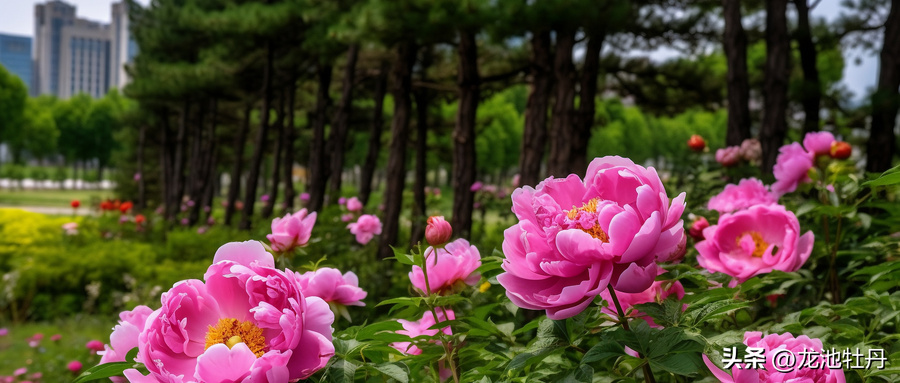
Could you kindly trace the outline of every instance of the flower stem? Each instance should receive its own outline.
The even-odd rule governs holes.
[[[626,331],[631,331],[628,321],[620,304],[614,289],[611,285],[606,289],[608,289],[611,297],[616,308],[619,319],[619,321],[623,326]],[[652,372],[651,368],[648,363],[643,363],[643,370],[646,383],[654,383],[656,382]],[[645,357],[639,352],[639,358],[643,359]]]

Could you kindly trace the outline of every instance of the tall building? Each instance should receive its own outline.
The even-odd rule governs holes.
[[[35,4],[35,38],[33,55],[35,72],[34,94],[52,94],[64,99],[80,93],[86,93],[96,98],[102,97],[112,87],[120,88],[127,83],[127,75],[124,70],[124,66],[136,54],[137,48],[130,36],[128,29],[127,7],[124,1],[111,5],[112,24],[105,24],[75,17],[77,8],[60,0],[51,0],[43,4]]]
[[[110,65],[111,71],[110,87],[121,88],[129,82],[128,74],[125,70],[125,64],[130,63],[137,52],[137,44],[131,37],[129,29],[129,24],[127,3],[123,1],[112,4],[111,25],[110,31],[111,35]]]
[[[19,77],[30,91],[32,79],[32,39],[29,37],[4,34],[0,34],[0,64],[9,72]]]

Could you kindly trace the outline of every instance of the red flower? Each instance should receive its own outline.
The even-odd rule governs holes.
[[[101,211],[106,211],[111,210],[113,209],[112,202],[109,200],[105,200],[100,203],[100,207]]]
[[[145,216],[141,214],[139,214],[135,216],[135,223],[138,225],[142,225],[146,220]]]
[[[76,209],[80,207],[80,201],[76,200],[72,200],[70,204],[73,209]]]
[[[697,134],[691,136],[687,142],[688,145],[691,150],[696,152],[700,152],[704,150],[706,146],[705,140],[699,135],[695,135]]]
[[[133,203],[129,201],[126,201],[126,202],[119,204],[118,208],[122,214],[126,214],[128,211],[132,209],[133,205]]]
[[[839,159],[845,159],[849,158],[852,152],[852,146],[846,142],[842,141],[836,141],[831,144],[830,155],[832,158]]]

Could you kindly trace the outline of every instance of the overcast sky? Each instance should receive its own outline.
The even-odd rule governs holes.
[[[870,52],[844,51],[845,63],[843,82],[854,94],[857,101],[876,83],[878,71],[878,64],[877,55]],[[30,36],[34,34],[34,5],[46,1],[30,0],[0,0],[0,33]],[[109,23],[112,0],[65,0],[77,7],[77,17]],[[835,0],[820,2],[813,12],[813,18],[824,17],[831,21],[840,14],[840,2]],[[655,58],[660,59],[671,57],[671,53],[662,50],[651,55]],[[151,0],[137,0],[140,4],[147,5]],[[857,66],[856,58],[860,59],[861,63]]]

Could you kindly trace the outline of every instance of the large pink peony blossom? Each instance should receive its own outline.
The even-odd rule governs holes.
[[[803,147],[809,152],[817,156],[822,155],[829,155],[831,150],[832,145],[836,140],[833,134],[829,132],[809,132],[804,136],[803,143]]]
[[[684,193],[670,201],[654,168],[647,169],[621,157],[602,157],[590,162],[584,182],[574,174],[563,179],[549,178],[540,183],[536,189],[527,186],[515,190],[512,196],[513,210],[520,222],[506,230],[503,244],[505,273],[498,276],[498,280],[507,290],[507,296],[519,307],[546,311],[550,319],[563,319],[579,314],[609,283],[619,291],[635,293],[647,290],[658,273],[657,262],[674,260],[684,253],[686,239],[681,218],[684,207]]]
[[[777,196],[771,193],[768,188],[760,180],[753,178],[748,179],[742,179],[737,185],[731,184],[727,185],[722,192],[710,199],[708,203],[708,209],[717,211],[724,214],[747,208],[752,206],[773,204],[777,202]]]
[[[477,248],[464,239],[461,238],[446,244],[445,248],[440,248],[436,250],[432,247],[426,248],[425,255],[426,270],[428,274],[428,286],[431,292],[440,294],[457,290],[460,286],[473,285],[480,279],[480,275],[476,271],[481,265],[480,254]],[[409,275],[412,285],[421,291],[426,292],[425,277],[420,266],[413,266]]]
[[[321,297],[303,297],[295,274],[274,269],[274,259],[259,242],[250,241],[241,243],[229,243],[220,248],[204,277],[205,281],[188,280],[177,283],[162,296],[162,307],[150,314],[138,338],[139,350],[137,359],[147,367],[149,375],[145,376],[133,369],[124,372],[131,382],[284,382],[307,378],[325,365],[334,353],[332,341],[333,314]]]
[[[799,223],[793,212],[788,211],[780,205],[754,206],[733,214],[723,214],[717,224],[704,230],[705,241],[698,242],[695,246],[699,253],[697,258],[700,265],[710,271],[724,273],[735,277],[739,283],[756,275],[778,270],[788,272],[797,271],[810,256],[815,238],[810,230],[801,236]]]
[[[381,234],[382,230],[382,224],[379,218],[374,215],[367,214],[359,217],[355,223],[350,223],[347,227],[351,233],[355,235],[357,242],[363,245],[367,244],[376,234]]]
[[[313,296],[318,297],[329,303],[333,303],[348,306],[366,306],[362,301],[368,293],[359,287],[359,281],[357,275],[350,270],[342,275],[338,269],[330,268],[325,267],[298,275],[297,279],[301,290],[305,296]]]
[[[633,307],[638,304],[649,303],[662,303],[668,296],[673,295],[679,300],[683,298],[685,294],[684,288],[679,281],[655,281],[647,290],[637,293],[631,293],[617,292],[615,293],[625,315],[629,317],[645,319],[651,327],[662,327],[655,323],[651,317]],[[608,288],[599,294],[604,300],[608,302],[608,306],[601,309],[602,312],[615,318],[619,317]]]
[[[731,367],[731,375],[717,367],[707,356],[703,355],[704,361],[714,376],[723,383],[845,383],[845,378],[842,368],[834,369],[828,368],[825,358],[822,357],[823,347],[821,340],[803,335],[796,337],[789,333],[780,334],[770,334],[763,337],[761,332],[745,332],[743,343],[749,347],[760,348],[764,349],[765,361],[764,368],[753,368],[747,363],[737,363]],[[785,366],[785,358],[779,354],[785,354],[789,351],[794,357],[794,361],[789,368]],[[741,355],[732,355],[732,358],[741,359]],[[776,359],[781,360],[776,367]],[[805,365],[798,368],[799,362]],[[816,367],[807,366],[808,363]]]
[[[288,214],[281,218],[275,218],[271,225],[272,233],[267,235],[267,239],[270,241],[272,250],[279,252],[287,252],[292,250],[297,247],[305,246],[308,242],[311,236],[311,232],[315,224],[317,215],[316,211],[309,214],[305,208],[293,214]]]
[[[399,319],[398,321],[403,326],[403,330],[397,330],[398,334],[406,335],[411,338],[415,338],[419,336],[426,336],[433,337],[437,335],[439,330],[430,328],[438,323],[456,319],[453,310],[438,307],[435,311],[437,314],[437,322],[434,315],[431,311],[426,311],[420,320],[416,321],[410,321]],[[392,347],[408,355],[420,355],[423,351],[415,345],[414,341],[408,342],[395,342],[391,344]],[[452,335],[452,329],[448,325],[439,331],[447,335]],[[431,343],[438,343],[438,340],[432,340]]]
[[[809,170],[814,166],[813,159],[814,155],[808,152],[798,143],[794,143],[780,147],[773,171],[776,181],[771,187],[772,191],[780,196],[787,193],[795,191],[800,183],[806,183],[811,181],[808,174]]]

